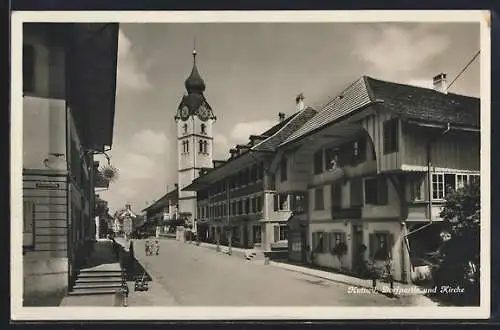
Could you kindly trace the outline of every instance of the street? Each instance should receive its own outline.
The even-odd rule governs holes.
[[[134,251],[136,258],[157,283],[161,285],[170,296],[176,305],[185,306],[361,306],[400,306],[405,303],[397,299],[392,299],[380,294],[370,293],[348,293],[350,286],[279,268],[259,262],[250,262],[241,257],[227,255],[207,248],[168,239],[160,239],[160,256],[145,256],[144,249],[145,240],[134,240]]]

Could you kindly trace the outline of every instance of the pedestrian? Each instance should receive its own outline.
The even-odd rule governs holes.
[[[160,249],[159,245],[159,241],[157,238],[155,241],[155,254],[158,255],[159,255],[159,251]]]
[[[145,252],[146,256],[150,255],[150,244],[149,240],[146,240],[145,245]]]

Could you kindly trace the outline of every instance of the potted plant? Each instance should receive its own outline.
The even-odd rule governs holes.
[[[344,269],[343,262],[343,257],[347,254],[348,248],[346,243],[345,242],[341,242],[337,244],[336,244],[332,250],[331,253],[338,258],[339,261],[341,266],[341,269]]]

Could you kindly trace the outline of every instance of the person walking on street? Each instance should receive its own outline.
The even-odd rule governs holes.
[[[157,238],[155,241],[155,254],[158,255],[159,255],[159,251],[160,249],[159,245],[159,241]]]

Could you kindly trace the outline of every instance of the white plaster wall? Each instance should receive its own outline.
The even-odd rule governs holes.
[[[333,231],[338,232],[344,232],[346,235],[346,243],[348,247],[347,253],[342,259],[342,267],[349,269],[353,268],[352,267],[352,227],[349,222],[346,226],[343,221],[333,221],[330,223],[317,223],[311,222],[309,232],[308,245],[312,247],[312,232],[323,231],[325,232],[325,234]],[[332,253],[328,252],[326,253],[319,253],[316,260],[317,264],[321,266],[339,269],[341,268],[341,263],[337,256],[334,256]]]

